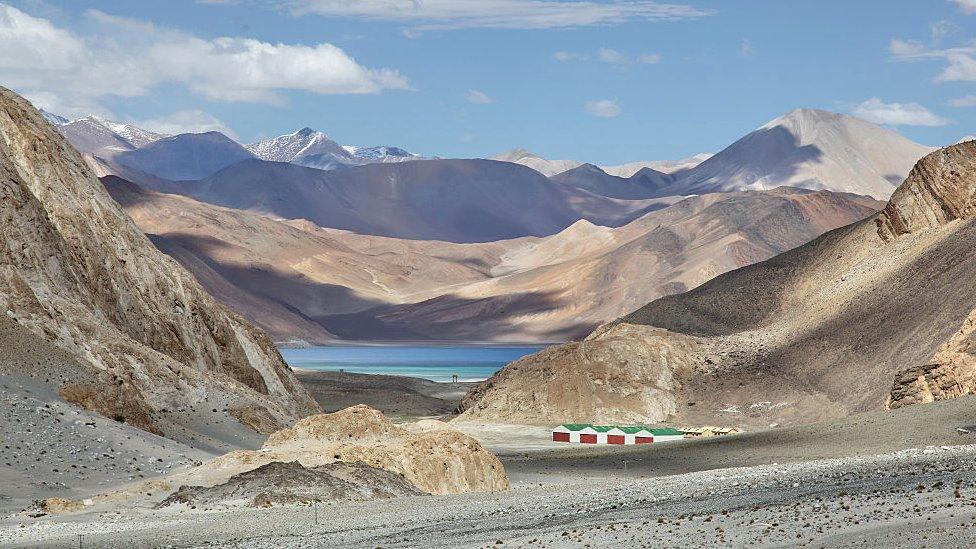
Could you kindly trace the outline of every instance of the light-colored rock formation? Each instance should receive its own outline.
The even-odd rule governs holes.
[[[928,228],[940,227],[953,220],[971,218],[976,211],[976,142],[970,141],[945,148],[927,156],[917,163],[902,186],[898,188],[878,219],[879,234],[886,239]]]
[[[501,462],[471,437],[452,429],[424,429],[414,430],[395,425],[380,412],[362,404],[333,413],[306,417],[292,427],[272,434],[260,452],[232,453],[215,461],[215,466],[221,470],[229,463],[253,463],[254,459],[267,462],[297,460],[308,468],[337,461],[350,462],[362,461],[368,465],[400,474],[423,491],[432,494],[503,490],[508,488],[508,480]]]
[[[349,470],[339,466],[357,464],[403,478],[412,487],[421,493],[437,495],[507,490],[509,483],[504,467],[495,455],[484,448],[477,440],[446,425],[427,421],[414,425],[395,425],[380,412],[365,405],[357,405],[334,413],[309,416],[297,422],[291,427],[273,433],[261,449],[232,451],[188,470],[93,496],[93,503],[132,502],[175,495],[181,487],[184,494],[214,495],[227,490],[227,484],[245,483],[253,493],[262,475],[241,475],[271,464],[296,463],[308,470],[350,480]],[[378,481],[373,488],[381,492],[391,485],[389,475],[371,476]],[[368,475],[361,476],[354,490],[371,490]],[[398,490],[386,490],[390,496],[397,495]]]
[[[69,353],[88,369],[82,376],[55,388],[68,400],[102,414],[178,439],[190,439],[228,420],[225,408],[251,409],[240,417],[261,418],[260,424],[277,428],[319,409],[293,376],[266,335],[215,301],[184,268],[157,250],[105,190],[77,151],[24,99],[0,87],[0,312]]]
[[[600,329],[584,340],[550,348],[510,364],[467,395],[461,406],[466,409],[460,419],[473,421],[484,420],[517,423],[593,422],[598,423],[643,423],[664,421],[676,413],[678,405],[676,394],[680,387],[679,372],[694,370],[696,343],[691,337],[660,337],[660,329],[618,323]]]

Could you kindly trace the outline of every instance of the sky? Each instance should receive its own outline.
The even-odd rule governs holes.
[[[939,147],[976,133],[976,0],[862,0],[856,1],[692,0],[669,3],[640,0],[229,0],[106,1],[0,0],[0,84],[24,94],[40,107],[72,119],[91,113],[167,133],[218,129],[246,144],[311,126],[350,146],[392,145],[439,157],[481,157],[520,147],[549,158],[615,164],[640,160],[673,159],[719,150],[764,123],[795,108],[817,108],[852,114],[887,126],[920,143]]]

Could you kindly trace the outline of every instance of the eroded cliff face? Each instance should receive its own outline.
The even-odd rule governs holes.
[[[876,220],[880,236],[886,240],[928,228],[940,227],[953,220],[970,218],[976,211],[976,142],[970,141],[941,149],[928,155],[918,162],[905,181],[893,194],[888,204]]]
[[[268,337],[219,304],[177,263],[158,251],[110,197],[76,150],[24,99],[0,87],[0,299],[0,312],[72,354],[91,369],[82,380],[75,379],[57,388],[65,398],[87,408],[158,433],[183,437],[188,423],[205,423],[230,411],[244,424],[266,430],[282,426],[319,409],[287,368]]]

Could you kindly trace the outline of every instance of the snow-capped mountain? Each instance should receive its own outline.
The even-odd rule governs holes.
[[[349,146],[342,147],[352,155],[370,163],[386,163],[422,159],[419,155],[410,152],[398,147],[384,146],[365,147]]]
[[[68,123],[69,121],[68,119],[63,117],[47,111],[43,109],[38,109],[44,118],[50,123],[56,127]]]
[[[121,123],[112,121],[92,115],[84,118],[107,128],[130,143],[136,148],[142,147],[169,136],[143,129],[130,124]]]
[[[249,151],[260,159],[288,163],[325,170],[330,170],[375,163],[386,163],[420,159],[421,157],[397,147],[380,146],[374,147],[342,146],[330,138],[327,134],[306,127],[296,132],[261,142],[253,143],[245,146]]]
[[[309,158],[319,158],[326,154],[341,159],[348,159],[349,163],[353,163],[353,156],[325,133],[306,127],[293,133],[276,137],[266,141],[249,144],[244,147],[257,157],[263,160],[303,164],[303,160]]]
[[[79,151],[106,159],[110,159],[122,152],[135,150],[168,136],[137,127],[133,125],[111,121],[94,115],[70,121],[63,117],[42,110],[44,117],[61,132]]]

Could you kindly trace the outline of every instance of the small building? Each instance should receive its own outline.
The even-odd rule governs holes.
[[[596,432],[591,424],[562,424],[553,429],[552,434],[552,440],[556,442],[585,443],[596,443]]]
[[[685,437],[683,432],[673,428],[651,428],[649,430],[652,436],[652,442],[663,442],[681,440]]]
[[[557,442],[592,444],[625,445],[641,444],[679,440],[684,438],[684,432],[671,428],[653,428],[641,425],[631,426],[608,426],[577,423],[570,423],[557,426],[552,431],[552,441]]]

